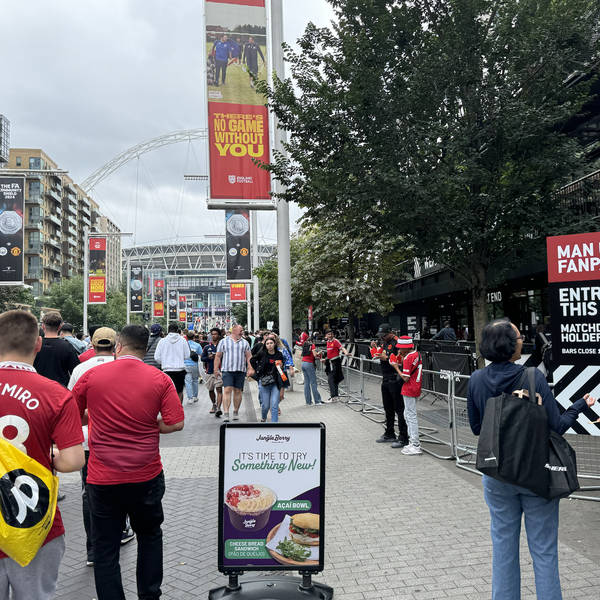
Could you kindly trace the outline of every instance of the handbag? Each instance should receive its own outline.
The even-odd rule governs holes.
[[[549,458],[546,467],[549,472],[549,485],[548,490],[544,497],[548,499],[561,498],[565,498],[580,488],[577,473],[576,455],[575,451],[563,436],[554,431],[550,431],[549,440]]]
[[[535,368],[529,368],[524,371],[516,391],[509,393],[503,393],[487,401],[478,443],[476,466],[480,472],[503,482],[523,487],[543,497],[547,496],[550,484],[549,455],[549,442],[550,434],[546,410],[540,401],[536,401],[535,386]],[[523,387],[527,381],[527,395]]]
[[[194,362],[198,362],[199,358],[199,357],[198,353],[192,350],[190,352],[190,359]]]
[[[273,385],[276,383],[275,377],[271,374],[267,374],[269,375],[265,375],[259,379],[259,383],[260,383],[262,387],[265,387]]]

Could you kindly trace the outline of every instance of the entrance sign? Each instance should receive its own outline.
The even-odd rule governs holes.
[[[554,391],[557,400],[565,410],[586,393],[591,393],[598,383],[597,376],[600,368],[600,232],[590,232],[581,234],[547,237],[548,290],[551,318],[551,331]],[[570,432],[600,435],[600,427],[595,423],[600,415],[593,406],[580,415]]]
[[[24,224],[23,220],[24,210],[24,195],[25,179],[21,177],[0,177],[0,285],[19,285],[24,283]]]
[[[205,0],[206,22],[205,40],[207,51],[207,71],[210,183],[210,199],[264,200],[270,198],[270,173],[256,165],[253,159],[269,162],[269,136],[268,115],[264,97],[256,92],[253,76],[266,80],[268,51],[267,42],[267,24],[265,0]]]
[[[281,424],[243,424],[222,424],[220,434],[219,512],[218,562],[220,571],[226,573],[254,570],[288,570],[318,572],[323,571],[324,538],[325,462],[325,426],[319,423]]]
[[[131,267],[130,284],[130,313],[139,313],[143,312],[143,271],[142,267]]]
[[[88,304],[106,304],[106,237],[91,237],[89,240],[89,255]]]
[[[164,289],[165,283],[163,279],[155,279],[153,289],[153,317],[164,317]]]
[[[242,281],[251,282],[252,278],[250,243],[250,222],[248,210],[239,209],[226,211],[226,237],[227,281]]]

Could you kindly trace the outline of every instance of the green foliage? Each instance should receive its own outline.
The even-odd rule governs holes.
[[[0,312],[4,312],[19,307],[19,305],[26,305],[33,308],[34,302],[34,297],[30,290],[20,286],[0,286]]]
[[[59,309],[64,321],[71,323],[80,332],[83,325],[83,276],[78,276],[53,285],[41,301],[43,306]],[[119,331],[126,325],[126,294],[122,285],[121,289],[108,291],[106,304],[100,305],[88,305],[88,324],[107,326]]]
[[[299,43],[301,51],[285,50],[292,77],[284,81],[275,79],[272,89],[261,86],[284,129],[288,130],[287,156],[278,155],[270,169],[283,186],[281,197],[307,208],[306,221],[314,224],[337,221],[341,234],[356,235],[347,231],[349,223],[358,223],[375,237],[396,239],[398,248],[409,243],[417,255],[448,266],[464,278],[474,297],[476,335],[485,309],[488,267],[496,263],[508,269],[530,252],[541,236],[577,228],[577,216],[565,213],[555,192],[583,168],[584,159],[576,141],[564,127],[580,110],[590,90],[591,77],[572,78],[573,73],[591,73],[600,55],[598,30],[600,3],[591,0],[329,0],[337,12],[337,24],[321,30],[310,23]],[[585,229],[598,229],[598,222],[586,220]]]

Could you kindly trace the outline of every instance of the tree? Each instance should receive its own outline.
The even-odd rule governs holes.
[[[34,302],[34,297],[30,290],[20,286],[0,286],[0,312],[2,312],[20,307],[29,307],[33,308]]]
[[[280,196],[307,208],[307,219],[314,223],[338,218],[342,214],[383,237],[405,238],[417,254],[449,267],[462,277],[471,291],[476,340],[486,319],[486,297],[489,267],[500,264],[508,270],[547,235],[573,226],[555,191],[585,164],[576,140],[567,134],[566,123],[577,114],[588,95],[591,78],[586,76],[597,65],[600,6],[595,0],[330,0],[338,19],[331,28],[318,29],[310,24],[299,41],[300,51],[284,50],[293,77],[261,87],[284,129],[290,133],[286,156],[278,154],[269,168],[286,188]],[[585,227],[597,229],[598,223],[587,221]]]

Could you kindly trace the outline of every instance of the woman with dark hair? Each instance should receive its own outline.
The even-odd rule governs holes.
[[[520,576],[519,545],[522,515],[525,515],[525,525],[530,553],[533,560],[537,598],[541,600],[562,600],[558,566],[558,537],[559,499],[547,500],[524,488],[500,481],[484,475],[483,480],[484,496],[490,510],[493,551],[492,586],[492,600],[515,600],[520,598]],[[520,382],[524,367],[515,363],[520,358],[523,343],[521,334],[515,325],[504,319],[489,322],[483,329],[480,347],[481,355],[492,363],[472,374],[467,395],[467,406],[471,429],[475,435],[479,435],[487,400],[504,392],[510,393],[516,389]],[[561,435],[573,425],[580,413],[596,402],[589,394],[578,400],[561,415],[557,404],[543,374],[536,368],[535,375],[536,393],[540,395],[548,416],[548,426]]]
[[[261,422],[265,422],[270,409],[271,412],[271,422],[278,422],[278,409],[280,398],[280,391],[279,374],[276,366],[283,366],[284,357],[281,352],[277,349],[276,343],[273,337],[268,337],[264,342],[263,348],[254,356],[250,360],[251,364],[255,370],[259,389],[259,397],[262,415]]]

